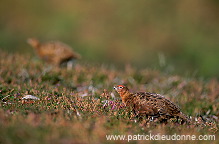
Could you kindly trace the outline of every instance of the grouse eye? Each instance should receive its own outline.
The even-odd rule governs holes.
[[[118,88],[122,89],[124,87],[121,86]]]

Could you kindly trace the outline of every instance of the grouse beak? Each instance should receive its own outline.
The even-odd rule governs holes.
[[[117,90],[117,88],[118,87],[114,86],[114,89]]]

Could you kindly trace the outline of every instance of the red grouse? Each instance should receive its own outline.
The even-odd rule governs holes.
[[[190,123],[190,119],[184,114],[181,111],[179,107],[163,96],[162,95],[148,92],[143,92],[131,93],[127,87],[122,85],[118,85],[113,88],[117,91],[121,98],[123,103],[127,106],[130,106],[132,109],[135,115],[138,116],[142,117],[144,116],[152,118],[158,118],[161,122],[165,122],[169,119],[174,117],[181,118],[183,124],[183,122]]]
[[[80,57],[80,55],[74,52],[71,47],[61,42],[57,41],[53,41],[44,43],[40,43],[37,39],[33,38],[29,38],[27,41],[35,50],[38,56],[42,59],[51,64],[53,64],[59,66],[63,64],[63,63],[67,63],[67,65],[70,66],[68,65],[72,66],[72,64],[72,60],[81,58]],[[71,63],[69,63],[67,62],[71,62]]]

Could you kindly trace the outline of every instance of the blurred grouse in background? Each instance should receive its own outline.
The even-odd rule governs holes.
[[[122,85],[117,85],[119,86],[115,86],[114,88],[119,94],[121,98],[123,103],[127,106],[130,106],[135,115],[138,116],[142,117],[145,116],[151,118],[159,118],[157,119],[161,122],[167,122],[168,119],[176,117],[178,119],[179,117],[182,121],[182,123],[187,122],[185,123],[190,123],[190,119],[184,114],[181,111],[179,107],[163,96],[162,95],[148,92],[143,92],[131,93],[127,87]]]
[[[45,61],[49,63],[54,65],[59,66],[66,64],[68,69],[71,69],[73,64],[73,60],[79,59],[81,57],[78,53],[74,52],[72,48],[69,46],[61,42],[57,41],[52,41],[44,43],[40,43],[37,39],[33,38],[29,38],[27,41],[35,50],[38,56]]]

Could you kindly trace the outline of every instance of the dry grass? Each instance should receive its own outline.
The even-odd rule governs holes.
[[[15,55],[8,54],[1,51],[0,56],[0,97],[2,101],[0,105],[0,143],[8,144],[13,143],[82,143],[125,143],[128,141],[106,141],[106,134],[130,134],[134,135],[139,134],[158,134],[189,134],[200,135],[209,134],[218,135],[219,119],[219,83],[215,78],[208,81],[199,80],[194,78],[171,75],[164,74],[158,71],[146,69],[142,70],[137,70],[127,65],[124,70],[118,70],[103,65],[93,66],[86,64],[76,64],[73,70],[68,71],[65,69],[56,68],[48,69],[46,65],[40,61],[38,61],[26,56],[14,54]],[[135,122],[132,116],[121,103],[119,98],[112,88],[116,84],[125,84],[134,91],[148,91],[163,94],[172,101],[180,105],[183,112],[191,116],[193,120],[193,126],[181,125],[171,122],[166,125],[160,124],[156,122],[147,123],[143,122]],[[40,101],[30,102],[26,102],[20,99],[27,94],[33,95],[39,97]],[[107,103],[106,98],[102,94],[104,89],[108,90],[110,96]],[[201,115],[207,122],[203,122],[197,119]],[[134,143],[144,143],[144,141],[131,141]],[[170,143],[176,143],[173,141],[163,141]],[[219,141],[216,136],[216,141],[212,141],[218,143]],[[204,143],[207,141],[199,141],[199,143]],[[115,98],[111,97],[115,95]]]

